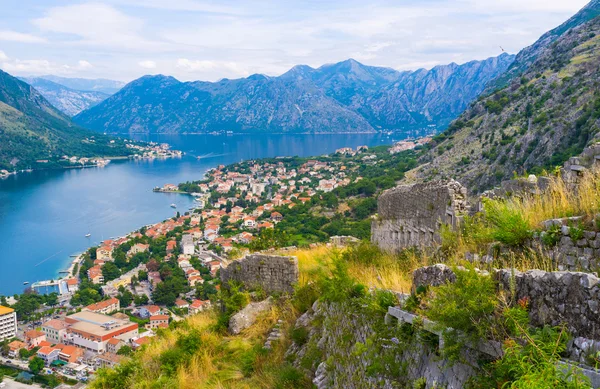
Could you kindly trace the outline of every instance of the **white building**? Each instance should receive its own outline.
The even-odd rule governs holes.
[[[17,321],[16,314],[13,309],[8,307],[0,306],[0,341],[6,339],[12,338],[16,336],[17,325]]]
[[[181,250],[183,254],[188,255],[193,255],[195,251],[195,248],[192,235],[186,234],[187,235],[183,235],[181,242]]]

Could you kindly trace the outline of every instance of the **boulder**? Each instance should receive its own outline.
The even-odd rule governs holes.
[[[249,304],[230,318],[229,325],[229,333],[236,335],[253,325],[260,314],[270,309],[273,305],[273,301],[272,297],[270,297],[260,302],[254,302]]]

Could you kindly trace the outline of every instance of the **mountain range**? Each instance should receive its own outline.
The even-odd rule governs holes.
[[[109,97],[111,95],[103,92],[86,90],[78,90],[70,88],[42,77],[31,77],[27,78],[19,78],[34,87],[55,107],[69,116],[73,116],[82,111],[95,105]]]
[[[224,79],[217,82],[181,82],[172,77],[160,75],[142,77],[128,84],[119,91],[99,104],[83,111],[73,118],[77,123],[94,130],[110,133],[203,133],[221,130],[251,133],[255,132],[312,133],[374,132],[381,130],[401,130],[446,125],[463,111],[483,90],[486,84],[507,70],[514,59],[513,55],[503,54],[483,61],[474,61],[459,65],[453,63],[424,70],[400,72],[389,68],[366,66],[352,59],[315,68],[300,64],[277,78],[258,74],[242,79]]]
[[[453,122],[445,132],[436,137],[430,146],[431,150],[420,160],[423,164],[408,176],[417,181],[452,177],[467,185],[471,191],[478,192],[491,187],[517,174],[538,173],[545,169],[550,170],[566,161],[569,157],[577,155],[592,141],[600,139],[600,85],[597,79],[600,62],[600,17],[594,17],[600,14],[600,0],[594,0],[572,18],[518,54],[515,63],[520,66],[511,68],[501,81],[505,86],[483,95]]]
[[[73,123],[66,115],[59,111],[51,104],[32,86],[0,70],[0,169],[5,169],[10,171],[35,167],[40,168],[57,167],[56,163],[63,155],[83,157],[102,156],[121,156],[130,154],[122,141],[89,131]]]

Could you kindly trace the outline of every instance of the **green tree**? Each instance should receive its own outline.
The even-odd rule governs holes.
[[[102,272],[105,281],[110,281],[115,279],[119,277],[121,273],[119,269],[115,264],[111,262],[107,262],[102,268]]]
[[[132,348],[130,346],[124,345],[126,346],[122,346],[117,352],[117,355],[130,356],[133,352]]]
[[[40,358],[36,356],[30,360],[29,364],[29,368],[34,374],[38,374],[44,367],[44,361]]]

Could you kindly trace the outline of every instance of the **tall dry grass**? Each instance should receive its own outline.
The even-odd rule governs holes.
[[[581,179],[576,189],[572,188],[560,177],[552,177],[548,190],[534,195],[525,197],[521,199],[515,197],[507,201],[508,205],[517,212],[521,213],[528,222],[532,228],[539,228],[542,222],[549,219],[583,215],[592,218],[600,209],[600,170],[595,169],[586,173]]]

